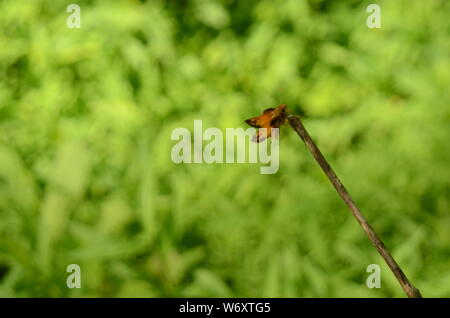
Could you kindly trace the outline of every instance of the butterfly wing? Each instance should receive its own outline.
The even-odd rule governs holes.
[[[276,108],[268,108],[263,111],[263,115],[267,115],[272,114],[275,109]]]
[[[252,141],[255,142],[259,143],[270,137],[271,137],[272,129],[272,128],[269,123],[267,123],[264,125],[259,129],[258,130],[254,136],[253,135]]]
[[[271,137],[272,129],[270,128],[277,128],[283,124],[286,118],[285,111],[285,105],[283,104],[276,108],[269,108],[265,110],[262,115],[252,118],[246,120],[245,122],[251,126],[257,128],[266,128],[264,129],[258,129],[257,133],[252,139],[253,142],[261,142],[270,137]]]
[[[261,128],[262,126],[262,119],[263,115],[248,119],[244,122],[251,126],[257,128]]]

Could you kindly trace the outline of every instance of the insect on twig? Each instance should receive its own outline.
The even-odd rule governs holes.
[[[262,142],[267,138],[271,137],[272,133],[272,128],[278,128],[286,122],[287,115],[286,108],[286,104],[282,104],[275,108],[269,108],[265,110],[262,115],[252,118],[246,120],[245,122],[251,126],[257,128],[264,128],[259,130],[253,138],[252,141],[257,142]]]
[[[418,289],[413,286],[379,237],[358,208],[350,195],[325,158],[303,125],[299,117],[291,114],[289,116],[286,111],[286,105],[282,104],[276,108],[270,108],[265,110],[262,115],[246,120],[246,123],[257,128],[268,128],[264,130],[271,131],[271,128],[278,128],[287,121],[304,142],[306,146],[320,166],[338,193],[360,225],[378,252],[385,261],[397,279],[407,296],[411,298],[420,298],[422,297]],[[271,136],[271,132],[265,133],[260,129],[254,139],[259,142]]]

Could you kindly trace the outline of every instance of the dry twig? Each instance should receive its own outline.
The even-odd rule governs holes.
[[[352,198],[324,157],[304,127],[299,117],[290,114],[287,118],[289,123],[301,138],[330,181],[340,196],[349,208],[351,212],[363,229],[372,243],[383,258],[399,282],[408,297],[413,298],[420,298],[422,297],[418,289],[413,286],[381,240],[357,207]]]

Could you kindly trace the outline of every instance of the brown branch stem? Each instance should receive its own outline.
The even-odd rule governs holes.
[[[408,279],[400,267],[391,255],[386,247],[358,208],[350,195],[316,145],[303,125],[299,117],[293,115],[289,115],[288,118],[289,123],[301,138],[332,184],[353,215],[361,226],[374,246],[385,261],[397,279],[407,296],[411,298],[420,298],[422,297],[418,289],[414,287],[412,283]]]

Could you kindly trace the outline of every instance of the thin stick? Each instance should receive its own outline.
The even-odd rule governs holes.
[[[408,279],[400,267],[391,255],[386,247],[355,204],[352,198],[345,188],[316,145],[306,130],[301,121],[297,116],[289,115],[288,118],[289,123],[305,143],[307,147],[323,170],[340,196],[347,205],[351,212],[363,229],[372,243],[383,258],[399,282],[408,297],[413,298],[420,298],[422,297],[418,289],[414,287],[412,283]]]

